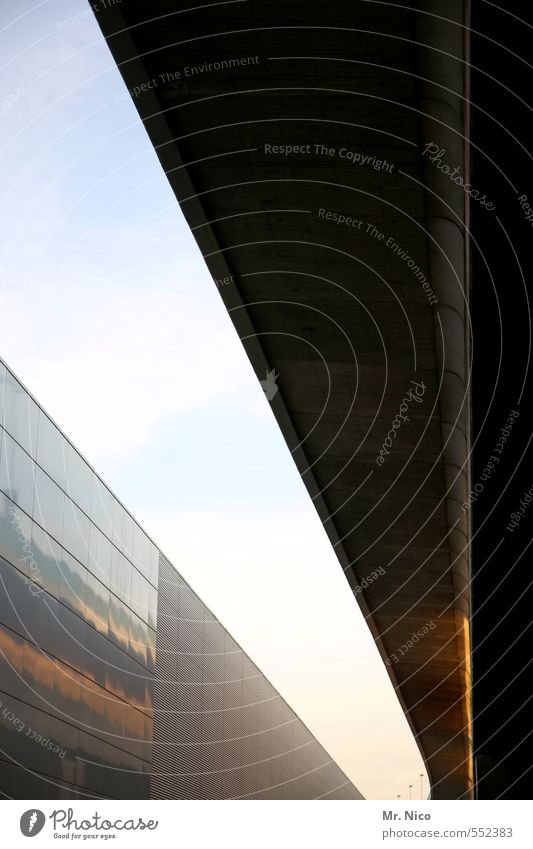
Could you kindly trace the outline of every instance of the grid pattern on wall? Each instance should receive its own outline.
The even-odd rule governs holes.
[[[148,797],[151,755],[153,682],[159,550],[27,391],[0,360],[0,794],[16,798]]]
[[[217,798],[356,799],[363,798],[315,738],[34,399],[0,359],[0,797],[22,799],[135,798]]]
[[[159,595],[154,693],[154,730],[151,793],[152,798],[346,799],[362,799],[361,795],[304,724],[221,624],[165,558],[161,555],[159,571]]]

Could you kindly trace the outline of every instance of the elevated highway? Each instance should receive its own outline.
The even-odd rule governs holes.
[[[363,0],[201,2],[127,0],[98,10],[97,19],[158,156],[271,407],[378,648],[429,771],[433,799],[472,797],[472,760],[468,511],[461,509],[469,494],[468,200],[468,144],[467,3],[449,0],[444,20],[435,1],[403,5]],[[198,327],[198,345],[209,345]]]

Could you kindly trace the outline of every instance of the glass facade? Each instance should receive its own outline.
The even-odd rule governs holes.
[[[4,364],[0,363],[0,791],[7,796],[18,798],[79,798],[92,797],[148,798],[150,785],[158,550],[116,498]]]
[[[359,793],[277,692],[176,571],[66,437],[0,360],[0,797],[24,799],[139,798],[361,798]]]

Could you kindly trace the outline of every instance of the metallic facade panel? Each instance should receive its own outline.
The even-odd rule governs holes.
[[[328,798],[360,799],[358,791],[273,687],[162,554],[159,567],[160,587],[156,640],[156,657],[154,691],[154,730],[150,794],[153,799]]]
[[[0,370],[0,663],[0,793],[7,798],[148,798],[152,734],[154,632],[148,640],[148,618],[155,619],[157,574],[152,565],[151,543],[138,526],[72,445],[4,364]],[[156,583],[150,593],[147,577]],[[133,539],[137,539],[135,566]]]
[[[74,799],[79,798],[312,798],[342,791],[342,798],[361,798],[354,787],[233,638],[165,558],[63,434],[5,366],[0,362],[0,681],[0,796],[6,798]]]

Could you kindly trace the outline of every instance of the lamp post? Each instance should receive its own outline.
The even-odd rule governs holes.
[[[412,792],[413,784],[409,785],[409,797],[411,801],[412,799]]]
[[[420,798],[422,801],[423,797],[423,773],[421,773],[419,777],[420,777]]]

